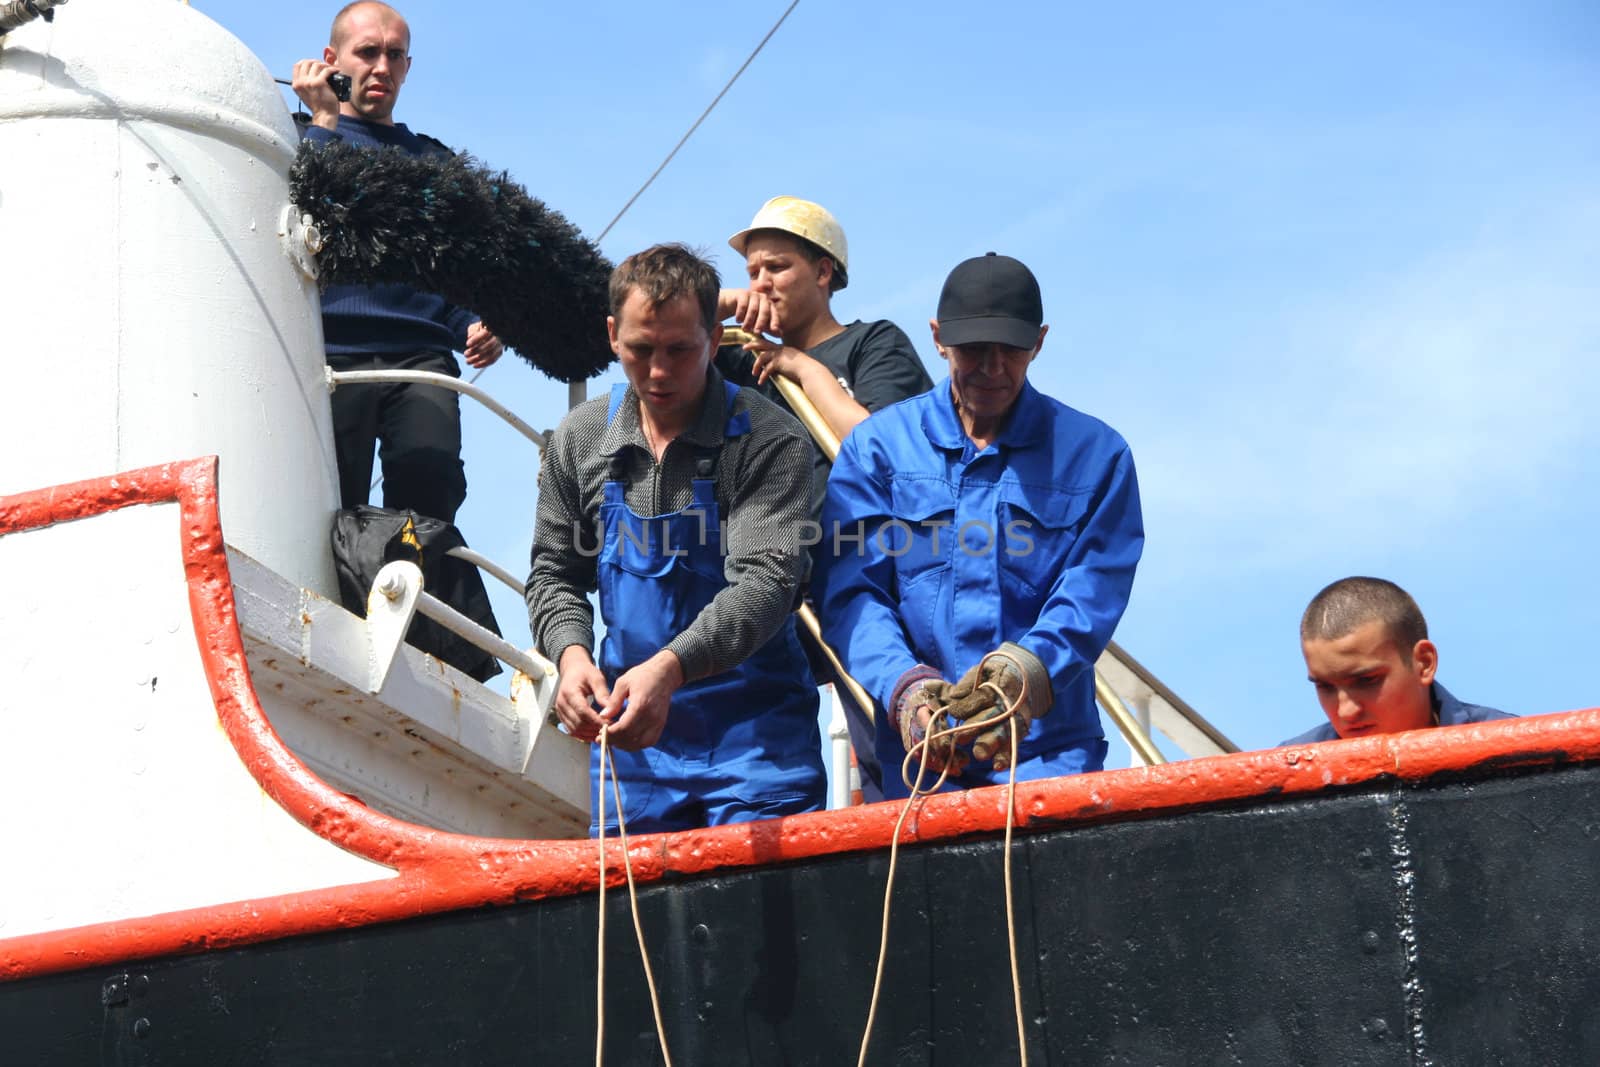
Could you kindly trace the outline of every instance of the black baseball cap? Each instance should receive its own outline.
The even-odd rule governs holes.
[[[1032,349],[1038,341],[1043,320],[1042,299],[1038,282],[1030,270],[1017,259],[992,252],[963,261],[953,269],[944,283],[937,309],[940,343],[951,346],[981,343],[997,343],[1016,348]]]

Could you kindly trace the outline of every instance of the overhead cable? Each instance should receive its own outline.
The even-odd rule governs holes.
[[[606,226],[596,239],[596,243],[602,241],[638,198],[647,190],[749,66],[798,4],[800,0],[793,0],[751,53],[689,129],[650,176]]]

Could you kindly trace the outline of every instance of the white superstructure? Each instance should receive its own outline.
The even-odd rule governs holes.
[[[70,0],[51,22],[33,21],[0,38],[0,359],[0,746],[0,808],[10,813],[11,862],[28,873],[0,887],[0,942],[86,924],[388,881],[394,872],[328,831],[349,798],[385,817],[466,834],[524,837],[582,836],[588,824],[588,750],[548,724],[553,669],[516,701],[401,643],[409,615],[377,628],[339,606],[328,534],[339,497],[313,254],[318,242],[290,208],[287,176],[299,139],[271,75],[241,43],[199,12],[173,0]],[[269,784],[310,768],[323,799],[287,809]],[[162,470],[215,488],[173,490]],[[199,505],[214,491],[221,517]]]
[[[170,0],[71,0],[51,23],[35,21],[0,39],[0,242],[6,269],[0,280],[0,355],[7,383],[0,400],[0,495],[210,453],[221,457],[222,507],[230,542],[294,582],[327,595],[335,593],[326,531],[338,496],[316,286],[286,251],[279,232],[288,200],[286,177],[298,140],[269,72],[240,42],[196,10]]]

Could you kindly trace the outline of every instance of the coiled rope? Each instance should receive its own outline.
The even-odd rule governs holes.
[[[595,1058],[596,1067],[603,1067],[603,1057],[606,917],[605,903],[607,863],[606,858],[605,814],[606,779],[609,775],[616,807],[619,836],[635,932],[651,1001],[658,1038],[665,1066],[670,1067],[672,1062],[668,1048],[658,995],[645,943],[628,846],[620,789],[609,747],[608,727],[602,727],[599,738],[600,752],[600,771],[598,787],[599,867],[597,942],[597,1012]]]
[[[948,738],[952,747],[961,735],[993,728],[997,718],[957,723],[953,726],[941,726],[949,719],[945,707],[933,712],[926,736],[908,752],[902,764],[902,780],[911,790],[891,835],[890,865],[886,881],[876,972],[857,1067],[865,1067],[867,1054],[881,990],[890,926],[892,892],[897,872],[898,848],[902,828],[913,806],[924,796],[937,793],[949,776],[949,765],[943,766],[936,780],[925,791],[922,786],[928,767],[929,747]],[[1012,841],[1015,818],[1015,792],[1018,751],[1018,710],[1027,698],[1026,674],[1020,671],[1023,681],[1017,699],[1010,702],[1002,690],[990,681],[979,684],[993,692],[1006,711],[998,719],[1009,719],[1010,762],[1006,794],[1006,817],[1003,864],[1006,924],[1020,1064],[1026,1067],[1028,1062],[1015,928],[1012,869]],[[981,677],[983,664],[993,657],[1011,659],[998,651],[985,654],[978,668]],[[915,781],[910,774],[913,759],[918,762]]]

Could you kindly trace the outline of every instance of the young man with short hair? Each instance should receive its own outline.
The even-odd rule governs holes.
[[[811,448],[799,425],[753,390],[726,383],[710,362],[722,329],[717,314],[719,280],[713,266],[681,245],[660,245],[626,258],[612,274],[608,331],[628,383],[569,412],[543,452],[530,576],[525,589],[531,629],[538,647],[558,664],[560,680],[554,711],[573,736],[591,742],[607,730],[629,828],[639,832],[679,830],[821,809],[825,794],[815,691],[791,616],[805,572]],[[607,631],[596,663],[590,592],[596,592]],[[598,785],[598,748],[590,766]]]
[[[1459,701],[1435,680],[1440,654],[1428,635],[1427,624],[1415,600],[1395,583],[1373,577],[1349,577],[1330,584],[1314,597],[1304,613],[1300,629],[1302,649],[1309,676],[1328,721],[1283,743],[1287,745],[1365,736],[1513,717],[1505,712]]]
[[[719,297],[719,314],[760,337],[745,350],[719,351],[719,367],[731,378],[744,384],[764,384],[774,372],[794,379],[840,440],[872,412],[931,388],[933,383],[905,332],[887,320],[841,324],[833,314],[831,295],[846,287],[848,250],[844,231],[832,214],[817,203],[782,195],[765,203],[748,226],[731,236],[728,244],[744,258],[749,288],[724,290]]]

